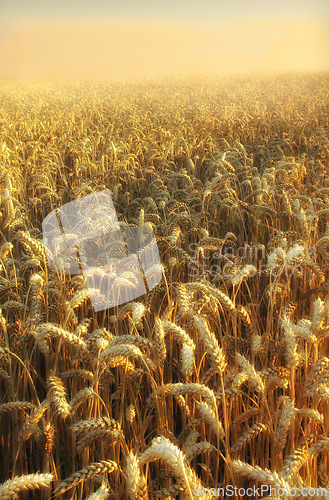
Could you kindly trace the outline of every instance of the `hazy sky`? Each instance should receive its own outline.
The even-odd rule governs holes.
[[[152,0],[124,0],[120,2],[111,0],[0,0],[0,78],[57,78],[149,77],[209,73],[234,73],[264,71],[329,71],[329,0],[323,0],[174,0],[160,1]]]

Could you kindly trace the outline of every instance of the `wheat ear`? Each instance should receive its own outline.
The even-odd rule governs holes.
[[[35,473],[37,474],[32,474],[17,476],[15,478],[8,480],[4,483],[0,485],[0,498],[3,499],[17,498],[17,495],[20,491],[37,489],[41,487],[49,487],[54,478],[52,474],[43,474]]]
[[[147,491],[147,484],[146,479],[143,473],[141,472],[139,462],[137,456],[131,451],[126,458],[126,466],[125,470],[127,486],[128,495],[130,500],[147,500],[148,496]]]
[[[53,495],[58,495],[63,493],[80,483],[86,480],[101,474],[107,474],[112,472],[118,469],[117,463],[113,461],[102,461],[93,463],[82,469],[76,472],[60,483],[56,488]]]
[[[95,492],[89,496],[86,500],[104,500],[108,498],[110,494],[110,488],[105,485],[107,484],[102,483],[101,487]]]

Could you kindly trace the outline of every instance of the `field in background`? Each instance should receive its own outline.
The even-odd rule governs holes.
[[[329,220],[329,75],[310,75],[194,81],[87,83],[82,84],[2,83],[0,87],[0,172],[1,194],[0,307],[0,484],[0,498],[9,498],[17,492],[18,498],[99,499],[207,498],[201,488],[249,487],[264,485],[280,488],[324,487],[329,495],[329,304],[328,300]],[[104,188],[110,190],[121,225],[150,226],[156,235],[162,263],[163,280],[151,293],[125,305],[95,314],[82,277],[52,272],[48,267],[41,229],[43,218],[58,206]],[[133,277],[125,286],[134,286]]]

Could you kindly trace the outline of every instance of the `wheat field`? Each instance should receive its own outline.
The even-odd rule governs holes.
[[[328,278],[329,240],[329,78],[327,74],[183,80],[61,83],[2,83],[0,87],[0,180],[1,184],[0,303],[0,499],[164,499],[225,498],[224,489],[228,484],[236,488],[233,498],[244,499],[243,488],[264,485],[275,488],[282,493],[261,498],[289,498],[288,488],[293,488],[299,498],[312,498],[314,489],[322,487],[322,498],[329,498],[329,295]],[[160,255],[162,280],[152,291],[129,303],[94,313],[83,274],[50,271],[42,233],[42,220],[53,210],[66,203],[104,189],[109,189],[121,226],[146,227],[155,233]],[[124,284],[134,287],[133,275]]]

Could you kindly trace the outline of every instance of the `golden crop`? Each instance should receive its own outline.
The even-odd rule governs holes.
[[[202,488],[246,487],[263,484],[278,488],[324,487],[329,497],[329,301],[328,274],[329,246],[329,75],[293,76],[186,81],[89,83],[80,84],[2,83],[0,87],[0,193],[1,197],[0,290],[0,498],[106,499],[208,498]],[[45,216],[61,205],[102,189],[110,190],[121,225],[145,227],[155,232],[162,264],[162,282],[148,294],[122,306],[95,313],[82,275],[72,276],[59,266],[58,274],[50,270],[40,227]],[[134,287],[133,273],[127,273],[123,285]]]

